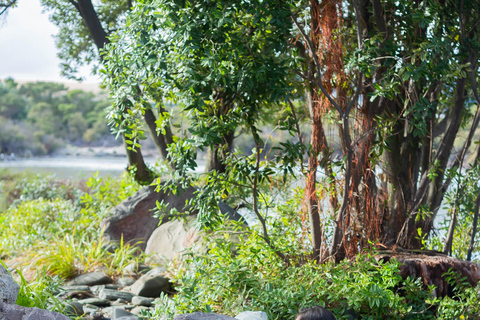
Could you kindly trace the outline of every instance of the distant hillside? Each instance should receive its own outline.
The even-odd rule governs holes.
[[[86,92],[91,92],[95,94],[100,94],[104,92],[100,87],[100,83],[86,82],[63,81],[59,81],[37,80],[30,80],[18,79],[14,79],[17,84],[22,85],[28,83],[32,83],[40,81],[45,82],[51,82],[55,83],[62,84],[68,88],[70,90],[82,90]],[[6,79],[1,79],[1,81],[5,80]]]

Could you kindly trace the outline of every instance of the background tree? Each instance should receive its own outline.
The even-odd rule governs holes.
[[[3,136],[0,145],[2,149],[0,153],[14,153],[21,156],[50,154],[58,148],[67,144],[78,146],[115,145],[112,137],[105,122],[104,110],[110,103],[104,95],[97,95],[79,90],[69,90],[63,85],[57,83],[43,82],[34,82],[20,85],[12,79],[7,79],[0,83],[0,120],[3,125],[0,130]]]

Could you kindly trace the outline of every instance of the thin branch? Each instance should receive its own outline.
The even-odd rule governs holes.
[[[298,121],[298,119],[296,115],[295,109],[292,102],[290,98],[287,98],[287,100],[291,108],[293,117],[294,117],[296,129],[297,129],[297,133],[299,141],[303,146],[303,140],[300,127]],[[303,161],[303,155],[302,158],[300,162],[302,173],[306,173],[305,172]]]
[[[254,137],[256,147],[256,151],[255,172],[253,182],[253,210],[255,214],[259,220],[262,226],[263,233],[262,237],[267,244],[285,263],[289,264],[288,258],[281,252],[276,248],[272,244],[267,230],[265,218],[260,214],[258,207],[258,175],[260,164],[260,145],[259,141],[255,138],[255,134],[252,126],[251,128],[252,134]]]
[[[479,193],[476,199],[474,214],[473,225],[470,242],[469,245],[467,253],[467,261],[471,261],[473,250],[474,248],[475,238],[477,230],[478,220],[480,205],[480,193]]]
[[[11,7],[18,1],[16,0],[11,0],[11,1],[5,4],[0,4],[0,8],[3,8],[1,12],[0,11],[0,16],[2,15]]]

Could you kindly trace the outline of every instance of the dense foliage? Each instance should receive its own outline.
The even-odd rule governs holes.
[[[173,298],[163,297],[162,303],[158,305],[155,314],[148,318],[160,319],[164,315],[171,317],[176,314],[200,311],[234,315],[246,310],[261,310],[268,314],[269,319],[293,319],[300,308],[316,305],[321,305],[333,311],[338,319],[368,319],[372,320],[397,319],[477,319],[480,314],[478,306],[479,298],[477,291],[457,277],[455,273],[445,274],[451,285],[457,288],[455,297],[435,298],[431,293],[432,288],[426,289],[420,279],[408,278],[404,280],[399,276],[399,264],[395,262],[384,263],[378,262],[367,254],[360,255],[353,261],[345,261],[336,265],[330,263],[319,265],[310,262],[300,266],[285,267],[257,234],[252,233],[239,244],[232,244],[229,238],[218,239],[210,243],[208,254],[192,254],[191,258],[185,260],[185,269],[176,275],[178,293]]]
[[[80,90],[69,90],[62,84],[47,82],[34,82],[20,85],[11,78],[0,82],[0,152],[8,155],[12,153],[22,156],[27,155],[41,155],[50,154],[57,149],[68,144],[83,146],[101,144],[118,144],[110,135],[106,123],[104,110],[109,104],[108,99],[104,96]]]
[[[474,139],[479,122],[477,84],[478,70],[479,25],[474,18],[480,15],[474,2],[439,1],[421,2],[375,1],[371,2],[345,1],[158,1],[138,3],[128,15],[122,30],[112,37],[104,56],[106,80],[115,103],[109,114],[113,130],[124,134],[129,145],[139,147],[146,131],[151,132],[163,156],[175,170],[169,186],[195,185],[200,187],[193,207],[199,210],[199,219],[207,226],[216,223],[219,199],[245,207],[263,224],[268,220],[270,201],[275,195],[260,190],[260,185],[267,181],[298,179],[305,183],[303,208],[313,245],[313,258],[322,260],[332,257],[338,261],[376,243],[419,249],[434,232],[434,222],[448,190],[464,168],[476,168],[478,156]],[[274,131],[290,134],[274,148],[265,151],[266,142],[259,136],[263,123],[276,121]],[[207,163],[207,174],[200,176],[193,174],[198,158],[197,150],[209,150],[213,160]],[[469,226],[458,226],[471,235],[470,248],[477,247],[475,223],[478,219],[478,206],[473,205],[466,214],[476,217]],[[172,134],[170,127],[175,125],[166,104],[174,104],[187,123],[178,125],[185,130]],[[234,136],[240,134],[251,138],[255,147],[245,152],[234,148]],[[452,237],[459,232],[449,232],[435,248],[451,254]],[[480,204],[478,182],[468,187],[469,194]],[[458,213],[451,209],[447,222],[455,231]],[[273,246],[268,231],[264,227],[264,239]]]
[[[198,310],[230,313],[248,309],[264,310],[274,319],[291,318],[302,305],[320,304],[330,307],[340,318],[357,317],[367,319],[430,319],[479,318],[478,293],[452,271],[442,275],[455,288],[451,297],[435,298],[431,287],[424,286],[418,279],[401,279],[396,262],[380,263],[368,256],[372,247],[438,250],[456,257],[472,260],[479,246],[477,226],[480,206],[478,127],[480,120],[480,97],[476,86],[479,79],[480,13],[477,1],[432,0],[428,1],[289,0],[285,1],[253,0],[161,0],[130,2],[42,1],[53,11],[52,20],[62,27],[76,32],[60,34],[61,55],[75,71],[76,64],[98,59],[113,101],[108,116],[112,129],[125,140],[131,171],[139,183],[150,184],[156,175],[145,165],[139,147],[149,131],[160,154],[173,172],[157,186],[169,190],[193,186],[198,189],[194,198],[188,200],[204,228],[219,234],[207,237],[208,251],[192,253],[176,275],[177,296],[164,298],[152,318]],[[110,190],[87,192],[79,203],[76,192],[61,188],[71,199],[50,198],[50,191],[37,182],[31,189],[26,182],[24,191],[0,219],[32,236],[19,238],[5,227],[0,232],[6,255],[12,241],[39,254],[37,260],[48,266],[50,272],[67,276],[74,273],[78,264],[88,270],[91,260],[112,265],[120,253],[131,254],[126,247],[113,256],[99,256],[98,244],[86,246],[99,236],[95,226],[104,209],[118,200]],[[15,121],[25,119],[48,135],[48,129],[34,120],[58,117],[58,135],[65,140],[93,124],[81,124],[90,111],[72,116],[68,101],[49,108],[44,100],[26,109],[1,108]],[[232,242],[232,231],[226,231],[218,209],[220,200],[239,208],[251,223],[248,230],[239,225],[240,239]],[[199,150],[210,152],[205,174],[197,174]],[[253,141],[251,148],[236,149],[236,137]],[[54,233],[55,248],[45,247],[45,233]],[[79,222],[79,231],[65,230],[72,218]],[[284,137],[270,149],[266,140]],[[273,127],[271,134],[260,133],[267,123]],[[63,219],[46,225],[52,214]],[[102,185],[90,180],[92,190]],[[448,214],[439,214],[443,206]],[[59,98],[53,93],[47,99]]]

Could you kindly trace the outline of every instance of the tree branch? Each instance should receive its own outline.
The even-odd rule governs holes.
[[[322,92],[329,101],[339,113],[343,117],[344,113],[336,101],[332,97],[328,92],[324,86],[321,80],[323,78],[321,72],[321,67],[318,56],[315,51],[313,44],[310,39],[306,34],[303,28],[299,24],[294,16],[291,17],[293,21],[299,30],[307,44],[316,67],[317,79],[316,83]]]

